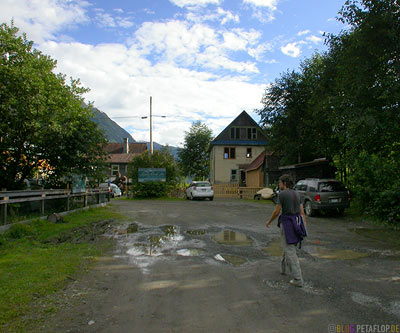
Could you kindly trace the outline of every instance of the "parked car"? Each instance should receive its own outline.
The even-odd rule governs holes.
[[[196,198],[207,198],[211,201],[213,200],[214,196],[213,188],[210,182],[204,181],[193,181],[187,189],[186,189],[185,193],[185,197],[188,201],[189,199],[193,200]]]
[[[107,189],[108,188],[110,193],[113,198],[116,197],[120,197],[122,194],[120,189],[117,185],[112,183],[109,186],[108,183],[102,183],[98,186],[103,189]]]
[[[350,206],[350,193],[343,183],[334,179],[327,179],[309,178],[297,182],[294,188],[300,195],[301,201],[303,203],[305,212],[307,216],[314,216],[317,211],[328,210],[333,210],[342,215],[345,209]]]

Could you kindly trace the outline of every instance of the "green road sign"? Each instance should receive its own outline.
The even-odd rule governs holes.
[[[166,182],[166,169],[164,168],[139,168],[138,171],[138,182],[151,182],[149,181],[158,182]]]

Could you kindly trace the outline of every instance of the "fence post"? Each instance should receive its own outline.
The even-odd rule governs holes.
[[[5,203],[1,205],[2,219],[2,224],[5,225],[7,224],[7,203]],[[1,200],[8,200],[8,197],[5,197]]]
[[[70,209],[70,192],[68,189],[67,198],[67,207],[66,208],[68,212]]]
[[[87,207],[87,192],[85,192],[84,197],[84,207]]]
[[[44,216],[45,214],[45,199],[46,195],[45,193],[40,196],[42,197],[41,204],[41,216]]]
[[[97,200],[97,204],[100,204],[100,192],[96,193]]]

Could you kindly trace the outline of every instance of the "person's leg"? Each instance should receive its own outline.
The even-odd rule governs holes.
[[[281,274],[286,274],[286,269],[287,271],[288,264],[285,253],[286,251],[286,247],[287,245],[285,236],[283,228],[283,225],[281,225],[280,230],[280,236],[282,251],[282,255],[280,271]]]
[[[296,245],[294,244],[287,244],[286,247],[286,259],[289,263],[294,278],[293,283],[291,280],[291,283],[295,285],[302,286],[303,284],[303,279],[299,261],[296,251]]]

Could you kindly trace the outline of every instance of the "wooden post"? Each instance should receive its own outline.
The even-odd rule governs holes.
[[[2,219],[2,224],[5,225],[7,224],[7,203],[5,203],[1,205]],[[1,200],[8,200],[8,197],[5,197]]]
[[[85,192],[84,197],[84,207],[87,207],[87,192]]]
[[[68,212],[70,209],[70,191],[68,191],[67,198],[67,207],[66,208]]]
[[[45,193],[40,196],[42,197],[41,204],[41,216],[44,216],[45,214],[45,199],[46,195]]]
[[[97,193],[96,194],[97,200],[97,204],[100,204],[100,200],[101,202],[100,197],[100,192],[99,192]]]

